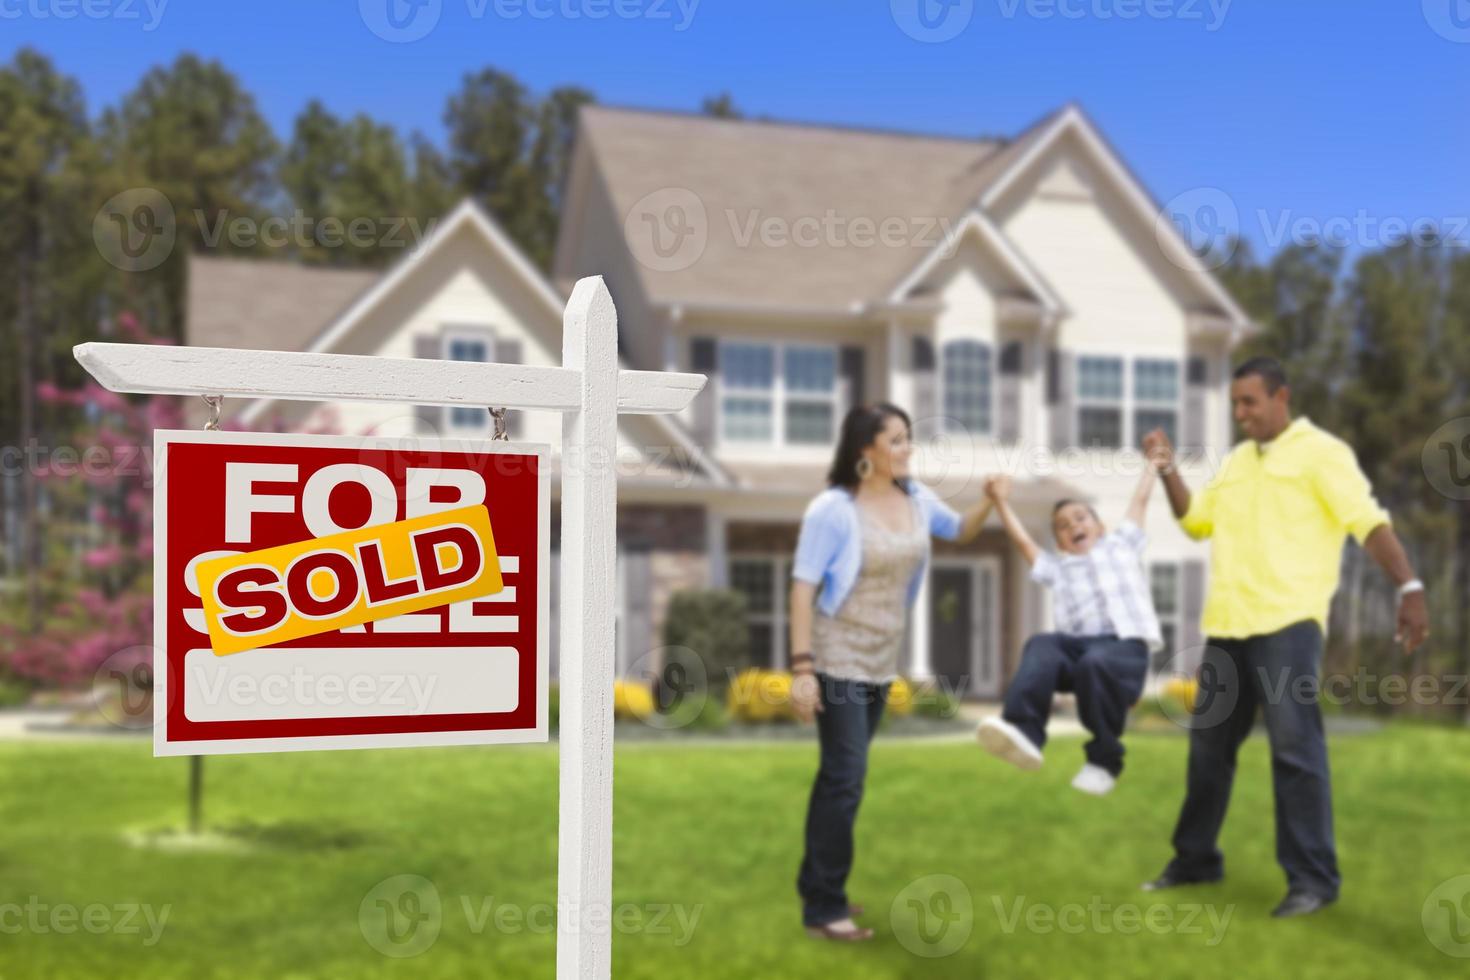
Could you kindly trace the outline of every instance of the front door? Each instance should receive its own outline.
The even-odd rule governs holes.
[[[936,678],[942,680],[946,688],[962,696],[982,698],[999,697],[1001,681],[998,656],[999,564],[996,559],[988,557],[963,561],[938,561],[929,574],[931,666]]]

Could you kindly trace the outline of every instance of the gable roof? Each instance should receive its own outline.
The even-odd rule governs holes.
[[[185,340],[192,346],[281,350],[303,350],[322,327],[383,275],[380,270],[344,269],[301,265],[280,260],[213,256],[191,252],[187,263]]]
[[[600,180],[620,223],[648,194],[679,187],[694,193],[703,207],[708,240],[700,257],[686,268],[660,271],[632,262],[644,294],[654,303],[710,307],[750,305],[752,298],[773,307],[848,314],[893,301],[919,270],[927,271],[957,235],[977,231],[1031,290],[1044,309],[1065,311],[1061,299],[991,217],[990,209],[1065,133],[1076,132],[1133,209],[1152,226],[1160,213],[1157,204],[1076,105],[1068,105],[1040,119],[1012,140],[968,139],[711,117],[590,105],[581,110],[578,138],[591,153],[593,179]],[[800,246],[762,243],[758,227],[762,219],[820,219],[830,214],[846,220],[899,218],[909,233],[899,244],[854,245],[851,238]],[[1250,328],[1248,318],[1183,240],[1159,236],[1171,259],[1206,299],[1241,329]]]
[[[914,135],[587,106],[581,110],[579,131],[620,222],[644,196],[672,187],[693,191],[703,206],[708,233],[704,252],[689,268],[663,272],[637,265],[644,292],[654,303],[739,303],[758,296],[763,304],[848,310],[854,302],[879,300],[934,247],[945,243],[945,227],[956,228],[966,209],[958,202],[973,198],[986,171],[980,166],[1003,148],[1000,141]],[[790,229],[798,219],[819,223],[813,244],[762,244],[759,223],[774,217]],[[845,225],[858,218],[880,226],[886,218],[904,222],[896,244],[885,244],[875,231],[866,232],[873,244],[860,244],[859,233]]]
[[[306,314],[290,317],[290,326],[276,333],[287,345],[276,349],[332,353],[375,308],[460,231],[470,228],[522,279],[559,332],[566,301],[525,257],[501,228],[471,200],[466,199],[436,225],[424,240],[386,271],[364,272],[339,284],[334,296],[346,295],[350,284],[357,287],[345,306],[335,302],[334,312],[319,320],[307,335],[303,330]],[[277,289],[273,277],[292,284],[294,294],[333,280],[320,274],[301,277],[301,267],[283,262],[253,262],[248,277],[267,296]],[[717,484],[729,484],[730,476],[715,459],[702,451],[677,419],[664,415],[649,415],[648,421],[696,461]],[[264,347],[256,338],[259,330],[237,331],[234,344],[205,343],[190,325],[189,341],[196,346]],[[260,398],[250,401],[237,416],[248,425],[260,417],[275,399]],[[199,280],[201,290],[220,278],[214,268]],[[262,315],[257,305],[249,308],[252,328]],[[212,297],[200,292],[201,309],[213,305]],[[328,303],[322,302],[312,309],[327,309]],[[215,331],[213,323],[206,330]]]

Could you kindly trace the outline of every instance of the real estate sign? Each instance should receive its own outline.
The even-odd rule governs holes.
[[[509,442],[356,438],[214,431],[163,431],[155,436],[155,755],[191,755],[310,749],[545,741],[547,736],[549,506],[548,447]]]

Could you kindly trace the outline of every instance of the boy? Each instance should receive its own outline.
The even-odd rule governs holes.
[[[1063,499],[1053,507],[1052,526],[1059,554],[1040,550],[1009,506],[1010,478],[1003,476],[988,479],[985,490],[995,502],[1009,536],[1031,566],[1031,581],[1052,589],[1054,617],[1058,632],[1034,635],[1025,645],[1021,663],[1007,693],[1002,717],[983,720],[976,734],[988,752],[1030,771],[1041,766],[1046,724],[1056,690],[1075,692],[1079,719],[1094,737],[1085,746],[1086,763],[1070,785],[1095,796],[1111,792],[1122,769],[1124,750],[1120,740],[1129,708],[1140,697],[1146,677],[1150,652],[1162,649],[1161,633],[1141,561],[1146,538],[1141,526],[1156,474],[1154,463],[1148,463],[1121,524],[1108,534],[1091,506],[1081,501]]]

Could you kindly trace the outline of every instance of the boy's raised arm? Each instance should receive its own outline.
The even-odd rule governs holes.
[[[1030,565],[1034,565],[1040,552],[1039,548],[1026,530],[1009,504],[1010,480],[1008,476],[1002,475],[989,478],[985,486],[986,495],[993,501],[1009,537]]]
[[[1157,478],[1157,465],[1153,458],[1147,458],[1134,493],[1126,513],[1125,518],[1140,528],[1144,526],[1147,505]]]

